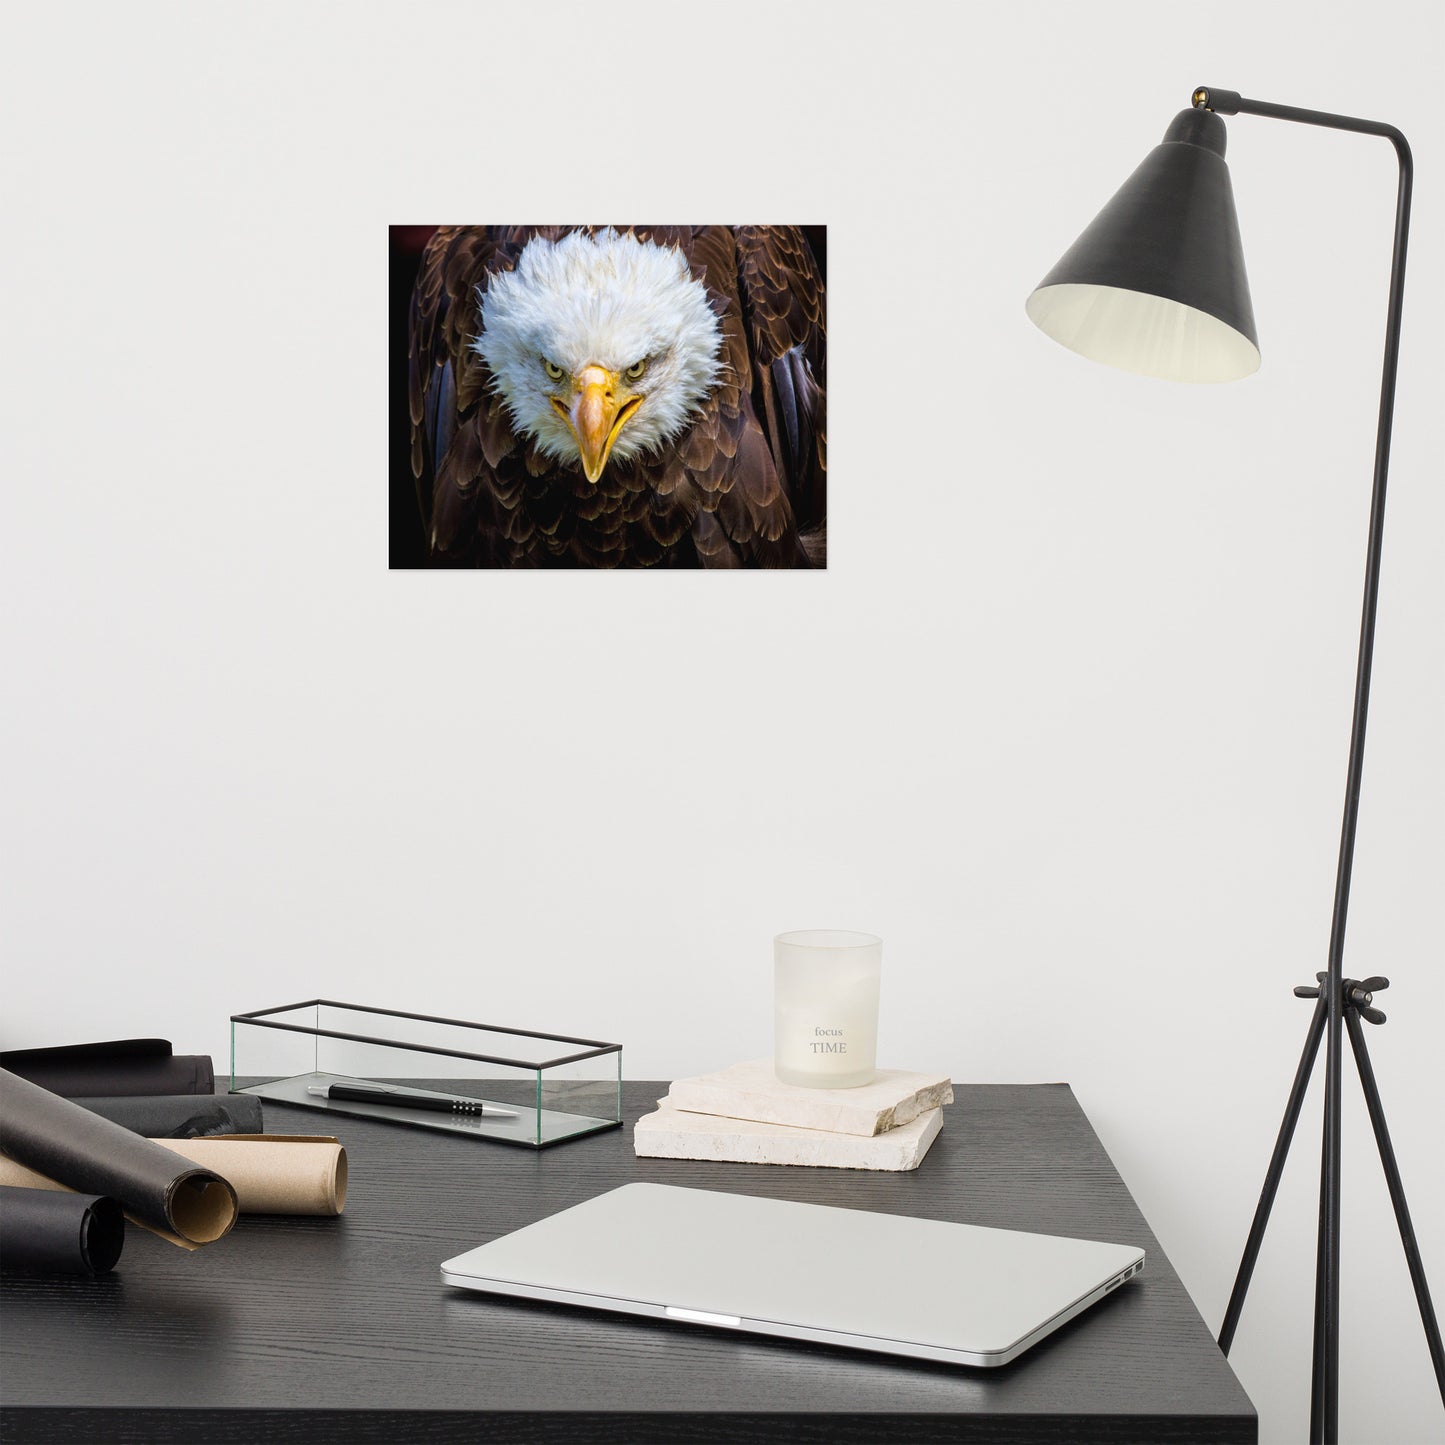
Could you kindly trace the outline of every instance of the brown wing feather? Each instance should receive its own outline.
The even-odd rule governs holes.
[[[409,402],[412,433],[411,460],[423,517],[437,560],[465,560],[474,539],[464,536],[463,517],[475,520],[475,505],[453,505],[452,492],[474,488],[486,462],[489,467],[512,446],[510,428],[498,434],[484,367],[469,346],[475,326],[475,291],[492,271],[510,268],[515,253],[484,227],[440,227],[424,251],[412,299],[410,317]]]
[[[690,432],[679,442],[679,454],[697,498],[692,543],[703,566],[808,566],[810,561],[798,543],[793,511],[754,407],[755,357],[749,339],[740,284],[740,254],[734,229],[708,226],[696,233],[690,255],[694,275],[707,286],[718,314],[722,340],[723,375]]]
[[[785,481],[805,544],[813,560],[826,560],[826,291],[810,245],[801,228],[789,226],[736,227],[739,285],[755,367],[754,404],[765,425],[776,468]]]

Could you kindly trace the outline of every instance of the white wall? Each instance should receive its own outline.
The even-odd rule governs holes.
[[[1289,992],[1324,964],[1347,735],[1395,176],[1387,144],[1245,118],[1230,122],[1230,154],[1266,364],[1232,388],[1174,388],[1091,367],[1027,324],[1023,298],[1201,84],[1393,120],[1414,138],[1420,167],[1371,727],[1347,967],[1391,974],[1390,1025],[1370,1038],[1436,1293],[1445,1296],[1445,1170],[1439,1144],[1445,701],[1439,6],[1420,3],[938,6],[579,6],[27,7],[5,43],[4,628],[6,1045],[154,1031],[225,1057],[228,1014],[318,994],[623,1039],[630,1077],[672,1077],[767,1051],[772,933],[818,923],[874,929],[886,937],[884,1058],[977,1080],[1070,1080],[1212,1327],[1218,1323],[1309,1013]],[[826,221],[830,227],[832,566],[826,576],[464,575],[386,572],[387,222],[633,217]],[[1445,1428],[1367,1127],[1348,1088],[1343,1435],[1358,1442],[1439,1439]],[[1317,1127],[1313,1103],[1235,1351],[1268,1442],[1305,1435]]]

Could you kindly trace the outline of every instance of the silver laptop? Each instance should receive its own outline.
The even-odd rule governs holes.
[[[647,1183],[632,1183],[589,1200],[442,1263],[445,1285],[972,1366],[1002,1366],[1144,1269],[1144,1251],[1135,1247]]]

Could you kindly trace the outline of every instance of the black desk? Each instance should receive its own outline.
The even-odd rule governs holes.
[[[627,1085],[627,1127],[536,1154],[354,1119],[333,1120],[351,1157],[351,1193],[342,1219],[243,1218],[228,1239],[190,1255],[132,1228],[116,1275],[96,1281],[6,1279],[0,1298],[0,1436],[6,1441],[366,1442],[517,1441],[763,1441],[1256,1441],[1256,1415],[1067,1086],[960,1086],[940,1137],[918,1172],[890,1174],[635,1159],[629,1126],[665,1089],[660,1084]],[[621,1183],[642,1179],[1141,1244],[1148,1250],[1147,1272],[1001,1370],[969,1370],[453,1291],[439,1285],[438,1264],[468,1247]],[[317,1113],[265,1104],[268,1131],[305,1133],[322,1127]]]

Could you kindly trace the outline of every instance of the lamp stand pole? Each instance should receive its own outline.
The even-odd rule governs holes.
[[[1343,978],[1343,953],[1362,773],[1383,535],[1384,512],[1398,359],[1413,172],[1412,154],[1403,133],[1388,124],[1242,98],[1238,93],[1203,86],[1194,92],[1193,106],[1223,115],[1248,114],[1382,137],[1391,141],[1399,162],[1399,178],[1361,624],[1345,800],[1326,973],[1317,975],[1318,987],[1294,990],[1318,1001],[1219,1338],[1220,1348],[1228,1354],[1319,1044],[1325,1042],[1326,1072],[1314,1334],[1311,1442],[1333,1445],[1338,1441],[1339,1359],[1339,1299],[1341,1239],[1341,1092],[1343,1035],[1348,1031],[1387,1180],[1438,1383],[1445,1401],[1445,1354],[1359,1019],[1382,1024],[1385,1016],[1372,1007],[1372,993],[1388,985],[1382,977],[1359,981]]]

